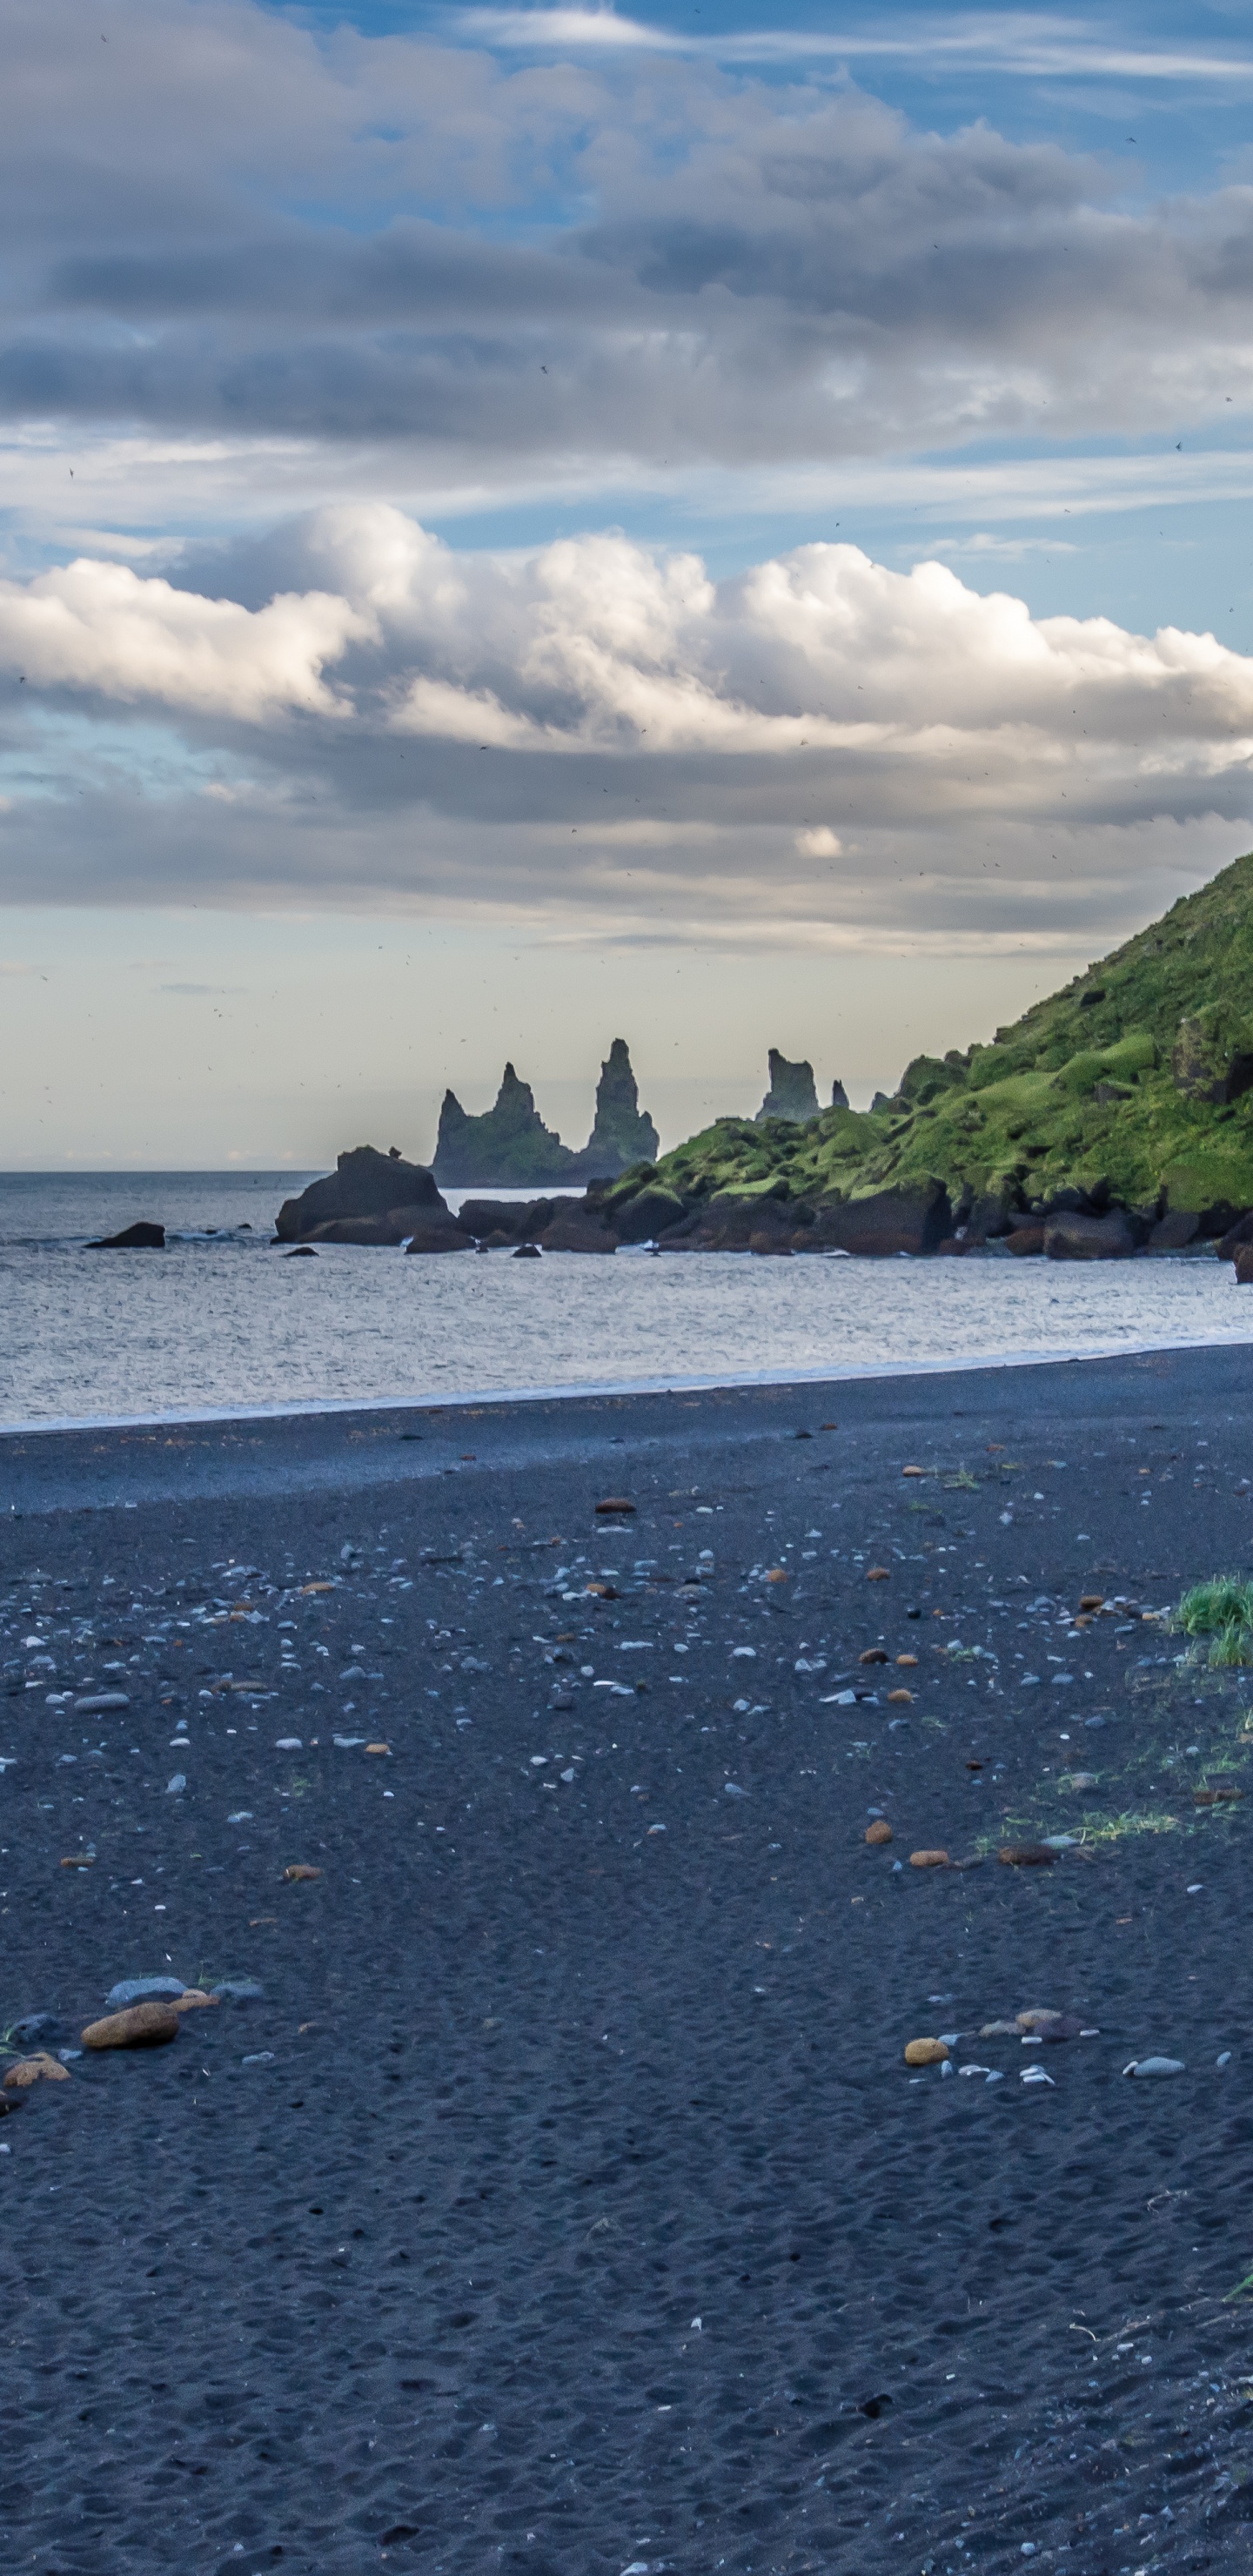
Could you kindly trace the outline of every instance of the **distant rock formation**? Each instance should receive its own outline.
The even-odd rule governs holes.
[[[831,1107],[847,1110],[850,1106],[846,1090],[841,1081],[837,1079],[833,1082],[831,1102]]]
[[[147,1221],[139,1221],[114,1236],[90,1240],[85,1248],[94,1249],[164,1249],[166,1240],[164,1225]]]
[[[556,1132],[547,1128],[536,1108],[531,1087],[519,1079],[512,1064],[507,1064],[494,1107],[478,1117],[465,1113],[452,1090],[445,1092],[432,1171],[442,1185],[455,1188],[566,1185],[613,1179],[640,1162],[655,1162],[660,1142],[651,1118],[639,1109],[637,1086],[625,1040],[614,1039],[597,1087],[595,1121],[587,1146],[579,1152],[564,1145]]]
[[[614,1038],[608,1058],[602,1065],[596,1096],[595,1122],[586,1149],[575,1158],[580,1179],[613,1179],[640,1162],[655,1163],[661,1142],[651,1116],[639,1109],[637,1083],[631,1065],[626,1041]]]
[[[753,1123],[760,1124],[769,1119],[783,1119],[798,1124],[820,1115],[812,1064],[805,1060],[791,1062],[773,1047],[768,1051],[769,1089]]]
[[[409,1240],[422,1251],[469,1250],[472,1236],[452,1217],[429,1169],[408,1163],[393,1149],[386,1155],[366,1145],[339,1155],[335,1174],[310,1184],[300,1196],[284,1203],[276,1220],[276,1239],[282,1243],[327,1242],[365,1246],[396,1246]]]

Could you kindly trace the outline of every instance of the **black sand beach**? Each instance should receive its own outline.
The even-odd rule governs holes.
[[[1179,1639],[1139,1617],[1205,1574],[1250,1565],[1253,1387],[1244,1349],[881,1382],[3,1439],[3,2025],[55,2015],[27,2046],[73,2049],[119,1979],[255,1980],[261,1996],[188,2012],[169,2047],[72,2059],[0,2124],[4,2336],[2,2508],[10,2562],[45,2576],[394,2569],[556,2576],[1060,2568],[1075,2576],[1248,2567],[1252,2517],[1253,2007],[1247,1890],[1251,1797],[1198,1806],[1197,1791],[1252,1786],[1248,1675],[1178,1667]],[[1096,2035],[1034,2046],[983,2025],[1053,2008]],[[997,1849],[1082,1829],[1048,1867],[1002,1866]],[[946,2033],[954,2074],[905,2067],[906,2041]],[[1085,1593],[1122,1600],[1081,1631],[1066,1623]],[[1183,2060],[1172,2078],[1123,2078],[1132,2059]],[[126,1707],[78,1711],[68,1694],[125,1693]],[[914,1869],[919,1847],[978,1866]]]

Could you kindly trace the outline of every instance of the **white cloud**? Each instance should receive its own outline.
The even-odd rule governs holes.
[[[28,685],[70,692],[91,692],[129,703],[149,702],[209,717],[228,717],[255,723],[297,709],[326,718],[342,718],[348,707],[322,680],[323,665],[340,657],[349,641],[370,632],[370,621],[345,601],[316,592],[276,598],[255,614],[234,601],[198,597],[159,578],[142,578],[123,565],[82,558],[27,583],[0,582],[0,664]]]
[[[568,539],[524,553],[455,553],[393,508],[330,509],[218,560],[213,596],[99,562],[0,586],[0,667],[28,678],[7,700],[31,724],[62,723],[68,765],[62,800],[18,792],[6,830],[8,900],[51,890],[271,903],[376,902],[526,920],[549,937],[848,946],[896,940],[911,948],[1055,946],[1059,923],[1102,925],[1155,868],[1169,899],[1253,807],[1253,659],[1176,627],[1141,636],[1103,618],[1036,617],[1009,591],[978,592],[934,559],[901,573],[844,544],[805,546],[717,582],[695,554],[656,555],[618,535]],[[122,781],[127,722],[144,740],[158,717],[170,738],[150,823]]]

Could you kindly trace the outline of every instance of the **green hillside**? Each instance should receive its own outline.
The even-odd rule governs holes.
[[[1133,1207],[1165,1198],[1174,1209],[1253,1206],[1253,854],[1249,854],[1058,993],[1035,1005],[989,1044],[912,1061],[889,1105],[867,1114],[834,1107],[803,1123],[722,1119],[662,1158],[654,1178],[686,1202],[718,1192],[798,1195],[812,1201],[854,1198],[936,1177],[954,1199],[1000,1195],[1029,1203],[1070,1185],[1107,1184],[1111,1197]]]

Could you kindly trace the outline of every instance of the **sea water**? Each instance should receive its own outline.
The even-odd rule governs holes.
[[[232,1173],[0,1175],[0,1423],[104,1421],[237,1410],[276,1411],[534,1390],[825,1378],[1253,1339],[1253,1297],[1212,1254],[1089,1264],[976,1257],[927,1261],[632,1252],[517,1261],[509,1252],[409,1257],[397,1251],[320,1246],[316,1259],[289,1260],[271,1246],[274,1213],[312,1174]],[[89,1252],[86,1239],[147,1217],[167,1226],[165,1253]]]

